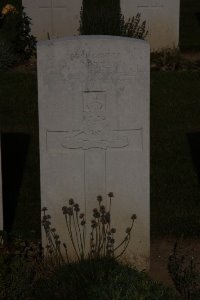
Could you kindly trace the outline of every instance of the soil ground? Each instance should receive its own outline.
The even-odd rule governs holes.
[[[174,287],[173,283],[168,272],[167,267],[169,257],[172,253],[174,245],[178,240],[176,238],[172,237],[163,237],[159,238],[153,239],[151,241],[151,248],[150,269],[149,273],[151,277],[151,278],[155,280],[163,283],[168,286],[173,287]],[[181,248],[181,254],[183,254],[187,259],[188,257],[188,263],[193,257],[194,261],[194,262],[199,263],[200,261],[200,239],[190,238],[184,238],[180,244]]]

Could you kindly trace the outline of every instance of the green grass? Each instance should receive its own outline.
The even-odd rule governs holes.
[[[199,83],[200,77],[200,73],[191,72],[169,73],[158,73],[151,74],[151,229],[152,235],[174,234],[179,235],[183,233],[190,236],[195,235],[200,236],[200,185],[197,174],[194,167],[187,136],[188,133],[195,132],[200,132],[200,124],[199,120],[200,103],[199,99],[200,91],[200,87]]]
[[[111,259],[106,258],[104,259],[98,259],[91,261],[84,261],[79,263],[69,264],[62,267],[58,268],[51,278],[43,280],[40,284],[36,285],[36,290],[38,290],[38,296],[36,293],[36,299],[45,299],[54,300],[58,299],[81,300],[103,300],[101,299],[110,300],[126,300],[141,299],[158,300],[171,299],[181,300],[172,289],[164,287],[164,285],[152,281],[145,272],[139,272],[136,270],[127,266],[122,265]]]
[[[175,235],[179,235],[183,233],[188,236],[200,236],[200,183],[193,162],[187,137],[187,133],[200,132],[200,119],[199,117],[200,105],[199,97],[200,93],[200,72],[153,72],[151,75],[151,232],[152,236]],[[31,138],[19,196],[17,202],[18,204],[16,210],[13,232],[22,232],[23,236],[30,237],[35,233],[35,237],[40,237],[40,195],[39,172],[38,121],[37,96],[37,79],[35,73],[12,72],[0,72],[0,132],[15,132],[28,133]]]
[[[200,18],[198,22],[198,20],[196,14],[196,13],[200,13],[200,1],[198,0],[181,0],[180,22],[180,46],[182,50],[200,50]]]
[[[132,300],[136,299],[163,300],[169,299],[174,300],[180,300],[178,294],[171,288],[166,287],[162,284],[154,281],[144,272],[140,272],[133,268],[122,264],[110,258],[98,258],[94,260],[87,260],[76,263],[72,263],[52,266],[52,264],[41,261],[37,264],[30,255],[29,261],[23,257],[11,255],[9,260],[5,253],[0,258],[0,299],[41,300],[45,299],[52,300],[64,300],[62,299],[72,300]]]
[[[30,135],[30,142],[24,170],[24,175],[22,181],[20,190],[17,201],[17,205],[15,213],[15,218],[13,230],[16,234],[22,232],[24,237],[40,237],[40,193],[39,170],[39,157],[38,124],[37,93],[37,78],[35,73],[28,73],[9,71],[11,72],[0,72],[0,132],[7,133],[5,132],[24,133]]]

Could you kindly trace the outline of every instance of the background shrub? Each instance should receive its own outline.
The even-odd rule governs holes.
[[[124,36],[142,39],[146,37],[148,33],[145,28],[146,26],[146,21],[143,21],[140,25],[140,19],[141,15],[139,13],[134,17],[125,22],[124,17],[121,13],[120,4],[120,0],[83,0],[80,15],[80,22],[79,33],[82,35],[105,35]]]
[[[0,41],[0,69],[5,69],[9,67],[10,67],[18,62],[18,59],[15,53],[14,52],[13,48],[6,43],[2,41]]]
[[[22,62],[28,59],[36,53],[36,41],[35,37],[31,33],[31,27],[30,29],[31,22],[29,18],[24,11],[24,8],[19,5],[12,6],[4,1],[0,5],[0,36],[1,48],[5,47],[4,48],[4,53],[9,47],[9,54],[13,53],[18,59],[14,61]],[[6,8],[11,8],[9,9]]]
[[[80,22],[80,29],[79,27],[80,34],[85,34],[89,35],[94,34],[103,35],[107,34],[108,35],[120,35],[120,0],[83,0],[82,5],[80,16],[81,17]]]
[[[200,272],[199,261],[195,260],[194,258],[184,254],[183,248],[181,246],[181,242],[179,245],[177,241],[177,243],[175,243],[172,255],[169,257],[168,266],[168,270],[171,277],[177,290],[180,294],[181,295],[181,299],[186,300],[199,300],[200,298]]]
[[[58,268],[50,278],[40,281],[35,288],[36,293],[35,296],[38,300],[40,299],[59,300],[63,299],[74,300],[120,300],[132,300],[136,299],[161,300],[179,300],[178,296],[170,289],[166,288],[162,285],[154,282],[143,272],[139,272],[132,268],[123,265],[110,258],[102,258],[104,259],[89,260],[78,263],[69,264]]]

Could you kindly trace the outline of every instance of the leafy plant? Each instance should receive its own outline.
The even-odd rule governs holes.
[[[132,300],[136,299],[161,300],[180,300],[171,289],[165,287],[161,284],[152,281],[145,272],[140,272],[131,267],[123,265],[111,257],[104,257],[91,260],[84,260],[79,262],[68,264],[58,267],[52,275],[52,276],[37,283],[36,294],[37,299],[62,300],[62,299],[75,300],[80,300],[84,299],[89,300]]]
[[[34,286],[38,279],[45,276],[43,275],[48,272],[45,269],[45,263],[41,243],[34,242],[11,237],[5,234],[5,232],[0,232],[0,300],[25,299],[31,299],[32,295],[34,291]]]
[[[93,208],[93,217],[91,221],[91,230],[89,238],[89,253],[86,247],[87,242],[86,229],[86,219],[84,213],[80,213],[80,209],[79,204],[75,203],[73,199],[69,199],[69,206],[64,206],[62,209],[66,223],[67,232],[76,256],[79,261],[86,259],[91,259],[105,257],[112,257],[119,258],[125,251],[130,241],[130,236],[136,216],[134,213],[131,217],[131,226],[126,229],[126,234],[123,240],[115,247],[115,240],[114,236],[116,232],[116,229],[111,227],[111,203],[114,196],[112,192],[108,193],[109,199],[109,206],[108,211],[102,203],[102,196],[97,196],[98,208]],[[51,228],[51,221],[50,223],[51,216],[46,214],[47,209],[45,206],[42,210],[43,213],[42,224],[44,228],[47,239],[47,253],[51,256],[53,255],[58,264],[62,263],[64,261],[60,247],[61,243],[55,228]],[[66,254],[67,261],[69,262],[68,249],[68,245],[63,244]]]
[[[166,49],[161,50],[163,51],[156,51],[151,53],[151,69],[154,70],[170,71],[187,70],[196,70],[200,69],[200,63],[199,61],[195,62],[192,62],[184,58],[179,49],[177,48],[172,49],[168,48]]]
[[[126,22],[121,12],[120,8],[120,4],[118,0],[108,0],[104,1],[94,0],[83,0],[80,15],[80,20],[79,33],[82,35],[108,35],[123,36],[142,39],[145,39],[148,33],[146,30],[146,21],[144,21],[140,24],[141,13],[138,13]]]
[[[134,15],[131,19],[130,17],[127,22],[125,22],[124,17],[121,13],[120,20],[120,35],[123,36],[140,39],[144,39],[147,37],[148,33],[148,32],[146,29],[146,21],[143,21],[140,26],[141,17],[141,13],[137,13],[135,17]]]
[[[35,55],[36,51],[36,41],[35,37],[31,33],[31,29],[30,27],[31,23],[30,19],[26,14],[23,7],[18,7],[17,9],[12,5],[8,4],[4,6],[0,5],[0,41],[5,45],[7,45],[18,58],[18,60],[23,61],[30,58],[31,56]]]
[[[16,64],[18,60],[17,56],[14,53],[13,49],[9,45],[2,41],[0,41],[0,70],[2,69],[6,69]]]
[[[175,243],[172,254],[169,258],[168,265],[168,270],[171,277],[177,290],[180,294],[181,295],[181,299],[186,300],[196,300],[200,299],[200,273],[199,269],[198,264],[193,258],[189,259],[181,253],[182,251],[180,245],[177,244],[179,243]]]
[[[107,34],[108,35],[120,35],[120,0],[83,0],[80,15],[80,25],[79,30],[80,34],[84,34],[89,35],[93,34],[95,35],[99,34],[103,35]]]

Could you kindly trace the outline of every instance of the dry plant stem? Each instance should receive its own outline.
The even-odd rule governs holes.
[[[129,241],[128,242],[129,244],[130,238],[130,233],[133,227],[134,221],[133,219],[130,229],[130,232],[128,233],[127,234],[123,241],[115,248],[114,249],[115,252],[125,241],[126,243],[127,238]]]
[[[62,256],[60,248],[60,243],[55,245],[56,249],[56,253],[59,261],[64,262],[63,256]],[[56,240],[55,238],[55,234],[51,232],[51,235],[53,235],[53,239]]]
[[[130,233],[128,237],[127,236],[127,241],[125,245],[123,250],[119,255],[115,256],[116,259],[123,255],[127,248],[129,244],[130,240]]]
[[[60,260],[62,260],[62,255],[58,246],[54,244],[53,239],[55,242],[55,237],[53,233],[49,230],[48,231],[48,239],[51,245],[50,247],[52,247],[51,250],[53,247],[53,250],[52,250],[55,255],[56,260],[57,258],[57,260],[59,264]]]
[[[64,243],[63,245],[64,247],[67,260],[68,265],[69,263],[69,257],[67,249],[67,247]]]
[[[78,214],[76,211],[76,220],[78,228],[80,241],[81,247],[81,254],[82,260],[84,257],[84,250],[83,243],[83,239],[80,227],[78,219]]]
[[[96,239],[95,244],[95,253],[97,253],[98,245],[98,229],[96,226],[95,231],[95,241]]]
[[[68,218],[66,214],[65,213],[66,225],[67,223],[67,228],[70,238],[71,241],[75,252],[78,259],[80,262],[80,259],[74,243],[73,236],[71,230],[71,216],[69,216],[69,224],[68,222]]]
[[[80,257],[82,256],[81,253],[81,249],[79,244],[79,240],[77,230],[76,221],[75,223],[74,211],[73,214],[73,222],[75,231],[76,239],[77,244]]]
[[[85,253],[86,239],[86,228],[84,224],[83,227],[83,239],[84,253]]]
[[[55,252],[56,249],[54,244],[50,236],[50,232],[47,226],[44,225],[44,226],[46,233],[47,239],[49,243],[50,248],[52,249],[53,248]]]

